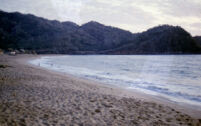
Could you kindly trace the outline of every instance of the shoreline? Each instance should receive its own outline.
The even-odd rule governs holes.
[[[83,81],[89,84],[96,85],[100,87],[113,89],[114,91],[108,94],[113,95],[120,97],[135,98],[144,101],[149,102],[153,102],[164,105],[172,107],[176,109],[192,116],[196,118],[201,118],[201,106],[194,105],[181,102],[176,102],[162,96],[147,94],[143,92],[139,91],[135,89],[127,89],[120,86],[112,85],[99,82],[94,80],[83,78],[67,73],[65,73],[54,70],[49,69],[42,67],[29,63],[28,62],[32,60],[34,60],[32,59],[25,59],[26,63],[26,64],[23,65],[29,65],[36,68],[37,69],[42,69],[47,71],[53,73],[66,77],[69,77],[74,79],[78,79],[79,81]],[[62,55],[58,54],[60,55],[39,55],[39,57],[38,58],[34,57],[35,60],[36,58],[37,59],[44,56],[64,56],[66,55]],[[108,93],[107,91],[106,93]],[[120,92],[122,93],[119,93]]]
[[[0,124],[6,120],[14,120],[17,124],[23,122],[28,125],[37,125],[37,123],[45,125],[45,123],[50,124],[66,124],[105,125],[171,125],[182,125],[193,124],[191,125],[201,124],[201,116],[200,112],[187,106],[182,106],[148,95],[135,91],[130,91],[109,85],[102,85],[102,84],[91,80],[87,80],[73,76],[69,74],[64,74],[43,68],[30,64],[26,61],[43,56],[48,56],[46,55],[22,55],[14,56],[0,55],[0,64],[6,64],[12,66],[1,70],[0,76],[1,78],[0,97]],[[19,121],[22,117],[25,121]],[[7,108],[7,104],[12,107]],[[20,112],[15,113],[16,111]]]

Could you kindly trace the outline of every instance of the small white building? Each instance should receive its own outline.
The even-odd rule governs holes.
[[[17,54],[15,53],[17,52],[14,51],[10,52],[10,55],[14,55],[13,56]]]
[[[0,49],[0,55],[4,54],[3,50]]]

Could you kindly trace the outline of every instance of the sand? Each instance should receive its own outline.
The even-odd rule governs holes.
[[[65,75],[28,64],[26,61],[40,56],[28,55],[20,55],[16,56],[0,55],[0,65],[5,66],[0,68],[0,126],[75,126],[148,126],[175,126],[179,125],[186,126],[201,126],[201,115],[199,111],[189,107],[186,107],[173,104],[164,100],[160,100],[151,96],[145,95],[114,87],[103,85],[99,83],[74,77],[69,75]]]

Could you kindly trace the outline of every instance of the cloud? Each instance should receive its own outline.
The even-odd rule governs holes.
[[[19,1],[13,0],[0,0],[0,9],[10,12],[13,11],[19,11],[23,13],[31,13],[35,15],[44,17],[50,19],[56,19],[62,21],[71,20],[69,21],[79,22],[80,19],[79,18],[80,9],[82,5],[83,0],[73,0],[75,1],[69,0],[29,0],[17,0]]]
[[[197,16],[201,17],[201,0],[200,2],[196,1],[182,0],[170,0],[170,1],[167,7],[163,9],[164,13],[171,15],[172,15],[180,17],[187,17],[191,16],[189,17]]]
[[[34,0],[36,1],[30,0],[0,0],[0,9],[11,12],[12,11],[19,11],[25,13],[30,13],[50,19],[56,19],[62,21],[72,21],[81,24],[85,23],[89,21],[94,20],[104,24],[118,27],[135,32],[141,32],[149,28],[160,24],[164,24],[179,25],[186,29],[194,35],[201,34],[201,30],[199,24],[201,20],[201,0]],[[195,24],[197,24],[195,28]]]
[[[123,2],[119,0],[105,1],[107,0],[92,0],[94,1],[89,1],[83,6],[82,7],[82,11],[81,9],[80,15],[82,22],[86,22],[90,20],[94,20],[105,24],[108,25],[110,25],[118,27],[135,32],[143,31],[153,26],[154,25],[152,25],[155,19],[152,15],[146,12],[140,8],[136,7],[131,5],[129,1],[125,2],[126,1]],[[111,3],[112,1],[112,5]]]

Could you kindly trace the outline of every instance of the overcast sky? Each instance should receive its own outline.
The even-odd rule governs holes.
[[[151,27],[163,24],[178,25],[184,28],[193,35],[201,35],[201,0],[0,0],[0,9],[6,11],[10,12],[17,11],[24,13],[29,13],[46,18],[50,19],[54,19],[62,21],[72,21],[80,25],[87,22],[92,20],[97,21],[106,25],[110,25],[128,30],[134,33],[144,31]]]

